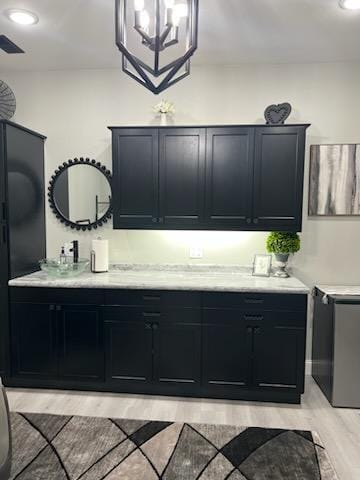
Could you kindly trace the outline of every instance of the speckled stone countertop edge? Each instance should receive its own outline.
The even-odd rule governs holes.
[[[144,290],[216,292],[244,292],[277,293],[308,294],[311,290],[296,278],[281,279],[273,277],[257,277],[251,275],[251,267],[208,265],[142,265],[121,264],[112,267],[109,273],[95,274],[87,272],[79,276],[65,279],[48,277],[44,272],[38,272],[9,281],[9,286],[14,287],[60,288],[69,289],[113,289]]]

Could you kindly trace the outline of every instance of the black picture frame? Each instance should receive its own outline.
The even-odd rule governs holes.
[[[109,207],[103,216],[94,222],[84,225],[73,222],[68,218],[64,216],[62,212],[57,207],[54,194],[56,183],[62,173],[63,173],[72,167],[78,165],[86,165],[91,168],[95,168],[105,176],[109,184],[111,193],[111,200],[112,198],[112,176],[110,170],[109,170],[99,162],[93,159],[80,157],[78,158],[71,159],[59,166],[58,168],[51,177],[48,188],[48,199],[51,209],[58,220],[66,226],[79,231],[89,231],[100,227],[107,223],[112,216],[113,212],[112,200],[109,204]]]

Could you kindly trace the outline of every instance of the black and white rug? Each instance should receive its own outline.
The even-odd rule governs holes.
[[[12,413],[13,441],[13,462],[12,479],[25,480],[241,480],[338,480],[316,433],[308,431],[299,431],[229,426],[126,420],[86,417]]]

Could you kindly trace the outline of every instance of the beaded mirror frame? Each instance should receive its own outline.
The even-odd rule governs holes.
[[[66,226],[79,231],[88,231],[99,228],[108,222],[112,218],[113,210],[112,201],[109,202],[109,207],[102,217],[89,224],[84,225],[73,222],[68,218],[64,216],[57,206],[54,195],[56,183],[62,173],[74,166],[79,165],[89,166],[89,168],[96,168],[107,180],[109,184],[111,193],[112,196],[112,176],[110,170],[109,170],[99,162],[93,159],[80,157],[78,158],[71,159],[59,166],[58,168],[51,177],[48,188],[48,199],[51,209],[58,220]]]

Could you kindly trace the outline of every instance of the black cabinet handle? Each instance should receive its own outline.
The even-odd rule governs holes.
[[[159,318],[161,315],[161,313],[157,312],[143,312],[143,317],[146,318]]]
[[[253,315],[255,316],[249,315],[245,315],[244,317],[245,321],[255,321],[259,322],[263,321],[264,317],[262,316],[256,315],[258,316]]]
[[[6,206],[5,202],[2,202],[2,220],[5,221],[6,221]]]
[[[161,224],[164,223],[164,220],[161,216],[158,220],[160,224],[161,222]]]
[[[8,244],[7,243],[7,229],[6,225],[3,225],[2,228],[2,240],[4,245]]]
[[[254,224],[258,224],[259,222],[259,221],[256,217],[253,221]]]
[[[152,296],[144,295],[143,297],[143,301],[156,302],[160,301],[161,300],[160,296]]]
[[[159,324],[155,323],[153,323],[152,326],[153,330],[158,330],[159,326]]]
[[[150,330],[152,329],[152,324],[150,323],[145,323],[145,329]]]
[[[252,334],[252,329],[253,331],[252,327],[247,327],[246,332],[247,330],[247,334]]]
[[[262,298],[258,298],[252,297],[254,298],[248,297],[247,296],[244,300],[245,303],[248,304],[260,304],[264,303],[264,299]]]
[[[58,311],[58,312],[62,310],[62,307],[59,305],[56,306],[56,311]]]
[[[54,311],[55,310],[55,306],[53,305],[49,305],[49,311]]]
[[[158,221],[158,219],[156,218],[152,218],[152,222],[155,223],[159,222]]]
[[[254,330],[254,334],[258,335],[259,334],[261,333],[261,328],[259,327],[255,327]]]
[[[247,218],[246,221],[247,224],[251,224],[251,218]]]

